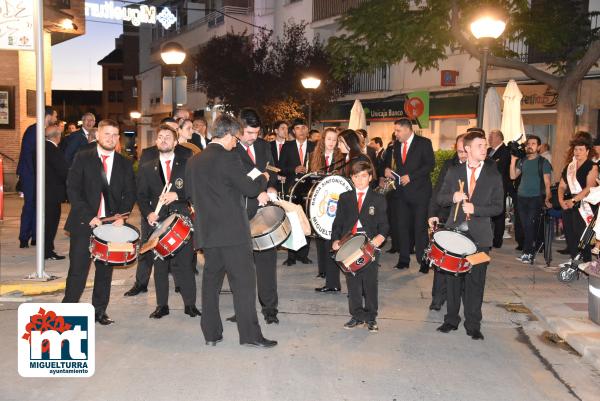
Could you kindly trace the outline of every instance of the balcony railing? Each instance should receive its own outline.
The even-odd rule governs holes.
[[[372,73],[361,73],[354,76],[351,80],[349,87],[346,91],[346,94],[351,94],[367,92],[390,91],[390,67],[387,65],[378,68]]]
[[[363,3],[364,3],[370,0],[313,0],[313,22],[341,15],[349,10],[358,6]]]

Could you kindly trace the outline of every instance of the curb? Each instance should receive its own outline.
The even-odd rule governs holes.
[[[34,281],[10,282],[0,283],[0,296],[4,296],[16,292],[26,296],[32,296],[53,293],[64,290],[66,286],[66,279],[57,279],[59,280],[43,281],[38,282]],[[93,286],[93,281],[86,281],[86,288]]]

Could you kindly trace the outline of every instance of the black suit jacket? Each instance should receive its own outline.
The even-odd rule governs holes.
[[[445,177],[449,169],[455,166],[461,165],[461,164],[456,153],[452,158],[445,161],[441,169],[429,203],[428,217],[438,217],[441,223],[445,222],[449,216],[451,207],[440,207],[437,201],[437,196],[442,186]]]
[[[205,146],[202,146],[202,143],[200,134],[193,132],[192,137],[190,141],[192,143],[202,150],[204,150]],[[210,139],[206,138],[205,137],[206,144],[210,143]]]
[[[275,165],[275,166],[280,167],[280,155],[278,155],[278,151],[277,149],[278,145],[276,141],[277,140],[274,140],[270,142],[270,146],[272,155]],[[283,151],[283,146],[282,148],[282,153]]]
[[[254,147],[256,165],[251,159],[247,152],[240,142],[238,143],[235,150],[239,155],[242,162],[243,170],[244,174],[246,174],[254,168],[256,168],[262,172],[265,172],[267,163],[273,166],[274,164],[269,143],[260,138],[257,138],[253,145]],[[259,207],[257,197],[246,197],[246,205],[248,217],[250,220],[255,215]],[[266,190],[269,187],[277,188],[277,176],[275,173],[269,172],[269,182],[264,185],[261,189],[261,192]]]
[[[103,169],[101,160],[98,156],[97,147],[78,152],[69,171],[67,182],[67,192],[71,208],[65,227],[69,232],[82,225],[87,226],[92,219],[97,216],[103,185],[102,173]],[[106,214],[108,216],[130,212],[134,205],[136,198],[135,179],[131,162],[123,156],[115,152],[111,175],[111,179],[108,190],[110,198],[105,202]]]
[[[80,130],[75,131],[68,136],[64,141],[63,150],[66,161],[69,166],[73,163],[75,156],[81,148],[88,144],[88,140],[82,128],[78,129]]]
[[[491,217],[499,215],[503,209],[504,196],[502,186],[502,180],[494,161],[486,159],[476,183],[471,201],[474,205],[474,213],[468,222],[468,232],[479,248],[491,248],[493,237],[491,223]],[[453,195],[459,188],[458,180],[465,182],[464,192],[468,194],[467,165],[463,164],[458,166],[454,166],[449,169],[445,177],[441,188],[437,196],[439,207],[452,207],[452,213],[454,213]],[[459,206],[456,222],[450,217],[446,223],[446,227],[455,228],[465,221],[465,215]]]
[[[389,230],[389,226],[386,208],[386,201],[384,196],[369,189],[364,197],[360,213],[358,211],[357,194],[355,190],[348,191],[341,194],[337,206],[337,212],[332,227],[331,241],[340,240],[343,236],[351,232],[356,222],[360,219],[361,224],[367,236],[371,239],[378,235],[387,236]]]
[[[159,157],[146,162],[138,168],[137,179],[137,192],[138,206],[145,221],[149,214],[155,210],[158,200],[166,183],[166,179],[163,173]],[[177,192],[178,200],[166,206],[162,207],[159,213],[159,221],[161,221],[174,212],[189,216],[188,200],[185,188],[185,171],[188,158],[175,154],[172,165],[170,184],[172,184],[170,192]]]
[[[47,203],[62,203],[66,198],[66,182],[68,171],[68,167],[62,151],[50,141],[46,140],[45,149],[45,194]]]
[[[194,223],[194,240],[196,249],[251,244],[249,222],[245,206],[245,197],[256,197],[266,185],[266,178],[262,175],[254,180],[250,179],[244,172],[243,166],[238,153],[234,151],[227,151],[218,143],[211,142],[204,151],[188,160],[186,168],[186,192],[192,201],[196,212]]]
[[[285,142],[282,148],[280,160],[281,175],[286,176],[286,188],[292,188],[296,178],[300,178],[303,174],[295,174],[295,168],[301,164],[296,140]],[[314,150],[315,144],[307,140],[302,146],[306,146],[306,155],[304,159],[304,163],[306,166],[310,158],[310,153]]]
[[[140,157],[139,164],[140,166],[145,163],[149,161],[153,160],[159,157],[158,149],[156,145],[143,149]],[[186,159],[190,158],[193,154],[192,150],[181,145],[177,144],[174,149],[175,155]]]
[[[507,194],[512,186],[512,184],[510,177],[510,167],[511,157],[510,152],[507,146],[503,143],[490,158],[492,160],[496,163],[497,167],[502,178],[504,192]],[[488,156],[491,152],[492,148],[488,148]]]
[[[386,167],[391,168],[392,164],[392,151],[396,163],[396,173],[401,176],[408,174],[411,182],[405,186],[400,185],[397,179],[396,184],[396,188],[392,193],[392,197],[402,197],[407,200],[414,202],[428,202],[431,195],[432,188],[430,174],[435,165],[435,159],[431,142],[429,139],[415,134],[407,152],[405,164],[402,163],[401,148],[401,142],[395,141],[391,152],[387,152],[386,159]]]

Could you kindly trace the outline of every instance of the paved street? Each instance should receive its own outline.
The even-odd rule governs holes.
[[[318,294],[312,289],[322,284],[313,265],[280,266],[286,254],[279,252],[280,325],[262,325],[265,336],[279,341],[279,346],[269,350],[248,349],[238,345],[237,331],[233,323],[225,322],[224,341],[214,348],[205,346],[198,319],[183,314],[183,305],[178,294],[171,293],[171,314],[158,321],[148,319],[155,305],[154,286],[146,294],[126,299],[122,294],[132,285],[135,268],[120,270],[114,275],[112,298],[108,313],[118,323],[107,327],[97,326],[96,374],[90,379],[23,379],[18,375],[16,358],[17,302],[0,302],[0,382],[1,400],[33,400],[48,396],[65,401],[78,400],[471,400],[596,400],[600,377],[590,362],[565,345],[558,346],[544,339],[545,323],[523,308],[522,313],[507,311],[506,303],[525,304],[530,309],[541,308],[550,300],[580,310],[586,297],[586,280],[567,285],[558,283],[554,275],[538,266],[526,267],[514,261],[513,243],[509,241],[501,251],[494,253],[486,287],[483,327],[484,341],[475,341],[466,336],[463,328],[449,334],[438,333],[435,329],[443,320],[443,312],[428,311],[432,275],[419,274],[414,263],[408,271],[393,271],[394,256],[384,255],[379,277],[380,293],[379,334],[371,334],[366,329],[344,330],[342,326],[348,318],[345,284],[341,295]],[[17,238],[19,200],[13,197],[7,200],[5,221],[0,226],[1,251],[0,278],[5,284],[34,271],[33,249],[19,250]],[[232,314],[231,294],[221,296],[222,317]],[[47,267],[64,278],[68,263],[50,262]],[[35,301],[60,302],[62,293],[34,296]],[[59,232],[58,253],[66,254],[68,247],[67,236]],[[90,302],[92,293],[88,288],[82,301]],[[313,248],[310,257],[317,260]]]

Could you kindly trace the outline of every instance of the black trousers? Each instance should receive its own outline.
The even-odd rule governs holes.
[[[523,248],[524,238],[524,234],[522,228],[521,217],[520,217],[518,201],[518,197],[516,194],[512,196],[514,211],[514,226],[513,224],[514,230],[515,240],[519,247]]]
[[[317,255],[319,273],[325,274],[326,279],[325,286],[329,288],[341,288],[340,275],[340,270],[331,256],[330,249],[331,251],[331,241],[320,238],[316,239]]]
[[[61,214],[61,202],[52,200],[46,200],[45,205],[45,229],[44,234],[45,257],[49,257],[51,253],[53,253],[55,249],[54,244],[55,237],[57,232],[60,220]]]
[[[278,312],[278,300],[277,277],[277,251],[275,247],[264,251],[254,251],[254,261],[256,269],[257,290],[259,302],[262,308],[262,312],[264,316],[276,316]]]
[[[419,264],[423,256],[423,252],[427,245],[427,223],[428,201],[419,202],[413,201],[409,201],[402,197],[396,197],[392,199],[393,215],[392,230],[395,230],[398,236],[399,252],[399,263],[404,264],[409,264],[410,260],[411,242],[411,236],[414,238],[414,244],[417,261]],[[413,233],[411,234],[411,225]]]
[[[201,328],[206,341],[215,341],[222,337],[223,330],[221,317],[219,311],[219,295],[225,275],[227,275],[233,297],[234,310],[236,317],[240,343],[252,342],[261,339],[262,335],[256,311],[256,279],[251,246],[249,242],[248,244],[210,248],[204,248],[205,262],[202,281],[202,307]]]
[[[169,280],[168,275],[170,271],[173,275],[175,283],[178,283],[180,287],[180,292],[185,306],[194,306],[196,303],[196,285],[193,261],[193,257],[194,253],[191,242],[187,242],[173,257],[163,260],[157,258],[154,262],[154,279],[158,306],[168,306],[169,288]]]
[[[487,267],[489,263],[484,263],[473,266],[470,272],[458,275],[450,274],[445,274],[447,287],[447,313],[444,318],[444,322],[456,327],[458,326],[461,320],[459,315],[461,299],[463,303],[465,320],[464,325],[467,330],[479,330],[481,325],[482,315],[481,309],[483,300]],[[489,249],[478,249],[478,251],[489,251]]]
[[[524,238],[522,245],[523,247],[523,253],[528,254],[533,254],[535,257],[536,249],[536,243],[543,204],[542,196],[530,197],[526,197],[518,196],[518,206],[521,226]]]
[[[140,287],[147,287],[149,282],[150,277],[154,263],[154,253],[150,251],[139,255],[136,270],[136,285]],[[153,230],[145,220],[142,216],[141,229],[141,243],[146,242]]]
[[[445,303],[447,298],[447,294],[446,273],[442,272],[437,267],[432,270],[434,271],[432,287],[432,304],[441,306]]]
[[[396,250],[400,250],[400,246],[398,242],[399,236],[397,224],[395,222],[397,221],[395,211],[393,207],[393,203],[392,192],[391,192],[386,195],[387,209],[387,213],[390,230],[389,232],[391,240],[391,248]]]
[[[563,210],[563,224],[567,245],[571,258],[575,258],[578,252],[578,245],[580,238],[586,227],[586,225],[577,208],[573,208],[571,209]],[[588,244],[583,252],[583,261],[591,261],[591,246]]]
[[[378,266],[376,262],[371,262],[368,266],[364,267],[356,276],[350,274],[346,274],[346,280],[348,291],[349,311],[351,316],[360,321],[368,322],[376,320],[378,309]]]
[[[306,238],[307,244],[303,247],[296,251],[295,251],[288,249],[288,259],[295,260],[308,257],[309,252],[310,248],[311,238],[307,236]]]
[[[493,234],[493,246],[496,248],[501,248],[503,243],[503,239],[505,228],[506,203],[506,194],[504,197],[503,208],[502,213],[498,215],[491,218]]]
[[[66,284],[65,295],[62,301],[64,303],[78,303],[85,288],[90,266],[90,254],[89,247],[90,241],[91,229],[87,224],[70,231],[69,269]],[[110,296],[113,268],[100,261],[95,261],[95,267],[94,284],[92,298],[92,305],[94,306],[97,316],[103,314],[106,310],[109,302]]]

